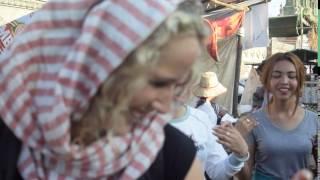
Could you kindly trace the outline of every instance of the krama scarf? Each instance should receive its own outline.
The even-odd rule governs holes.
[[[79,119],[86,110],[89,102],[96,92],[98,87],[107,79],[111,72],[121,64],[123,60],[153,32],[176,8],[180,0],[56,0],[52,0],[36,13],[33,20],[15,40],[0,59],[0,113],[6,124],[23,143],[23,147],[18,164],[19,169],[24,179],[109,179],[113,177],[120,179],[135,179],[139,177],[149,168],[163,144],[164,138],[163,127],[167,122],[159,117],[144,120],[142,124],[126,136],[113,138],[110,142],[102,139],[85,148],[80,148],[76,145],[70,143],[70,119]]]

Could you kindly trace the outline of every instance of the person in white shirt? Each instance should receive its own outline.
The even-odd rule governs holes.
[[[196,87],[194,91],[194,95],[198,97],[198,100],[195,107],[200,110],[203,111],[209,115],[210,119],[214,125],[221,124],[221,122],[227,122],[234,123],[238,120],[229,114],[228,114],[226,110],[214,102],[215,98],[219,96],[226,92],[227,90],[218,80],[217,75],[213,72],[206,72],[201,74],[201,77],[200,82]]]
[[[240,133],[245,138],[249,132],[258,124],[256,120],[250,116],[245,115],[238,119],[234,117],[227,113],[227,111],[213,101],[219,96],[226,92],[227,90],[219,81],[216,74],[213,72],[205,72],[201,74],[200,81],[193,90],[193,94],[199,98],[195,106],[198,109],[202,111],[208,115],[213,127],[221,124],[221,125],[233,123],[235,127]],[[224,126],[220,126],[220,128],[218,128],[223,130]],[[229,153],[229,148],[227,148],[227,149]],[[219,142],[222,143],[224,142]]]
[[[222,145],[217,142],[218,141],[217,137],[212,134],[212,124],[207,114],[199,110],[187,105],[182,105],[177,112],[177,117],[169,123],[180,130],[188,136],[193,140],[196,146],[197,150],[197,158],[203,163],[204,170],[210,179],[227,180],[234,176],[238,172],[239,172],[244,165],[244,162],[249,158],[248,147],[245,141],[242,137],[240,133],[231,125],[226,127],[227,130],[224,132],[217,130],[216,134],[217,133],[226,135],[231,138],[224,139],[231,145],[227,147],[233,151],[230,155],[227,154]]]
[[[192,95],[191,82],[186,83],[180,86],[181,90],[178,96],[181,104],[176,104],[175,112],[173,113],[175,118],[169,123],[193,139],[197,149],[197,157],[202,163],[204,170],[210,179],[227,180],[234,176],[244,166],[244,162],[249,158],[248,147],[245,141],[239,132],[230,124],[223,125],[224,131],[220,131],[222,127],[216,127],[213,135],[213,125],[208,115],[200,110],[194,108],[185,104]],[[225,146],[233,152],[229,155],[227,154],[222,145],[217,142],[228,144]],[[229,138],[223,138],[227,136]]]

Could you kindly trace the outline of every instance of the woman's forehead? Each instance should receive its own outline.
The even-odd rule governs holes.
[[[296,68],[295,68],[294,64],[287,60],[282,60],[277,62],[276,62],[274,66],[273,67],[273,71],[286,72],[292,72],[292,71],[296,72]]]

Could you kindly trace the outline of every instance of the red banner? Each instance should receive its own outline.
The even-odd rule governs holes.
[[[239,12],[230,16],[220,19],[216,20],[204,19],[209,25],[211,29],[212,32],[209,38],[209,41],[207,47],[209,53],[215,60],[219,60],[217,44],[218,40],[226,38],[231,36],[237,33],[238,30],[242,25],[244,18],[244,12]]]
[[[0,27],[0,55],[11,42],[15,36],[17,34],[24,28],[25,24],[26,24],[31,20],[32,14],[31,14],[24,16],[7,24]]]

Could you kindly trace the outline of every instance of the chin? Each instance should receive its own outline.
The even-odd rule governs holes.
[[[282,95],[280,96],[279,96],[276,98],[283,101],[287,101],[295,99],[295,96],[293,95],[284,95],[286,96]]]

